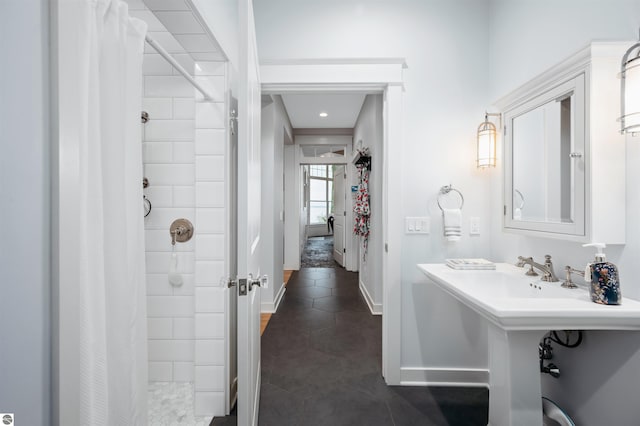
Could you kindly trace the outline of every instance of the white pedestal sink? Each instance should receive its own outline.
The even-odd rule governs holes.
[[[488,339],[489,357],[489,426],[525,425],[530,426],[542,425],[542,411],[538,349],[538,342],[548,330],[640,330],[640,302],[624,297],[622,305],[605,306],[592,303],[586,288],[572,289],[561,288],[559,283],[546,283],[525,275],[525,269],[506,264],[497,264],[496,271],[478,270],[454,270],[442,264],[419,264],[419,268],[439,287],[489,321]]]

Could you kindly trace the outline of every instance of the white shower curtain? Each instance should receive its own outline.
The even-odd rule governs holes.
[[[140,129],[142,61],[146,23],[129,17],[127,4],[119,0],[59,0],[59,49],[59,82],[61,257],[76,253],[75,265],[61,259],[61,269],[66,265],[74,270],[61,272],[61,281],[65,275],[70,279],[60,283],[61,300],[72,298],[76,301],[70,312],[61,312],[61,318],[73,318],[78,322],[64,329],[66,323],[61,319],[60,363],[71,373],[61,379],[61,418],[76,425],[145,425],[147,418],[147,363],[145,269],[142,190],[142,150]],[[68,217],[74,217],[73,231],[64,227]],[[75,179],[65,179],[66,173],[74,175]],[[66,214],[72,204],[76,211]],[[66,395],[64,388],[72,390]]]

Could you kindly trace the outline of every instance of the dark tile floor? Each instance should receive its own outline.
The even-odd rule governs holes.
[[[488,391],[484,389],[464,388],[388,387],[381,376],[381,317],[371,315],[358,290],[357,274],[347,272],[341,268],[305,268],[293,274],[288,284],[286,293],[277,313],[273,315],[262,338],[262,380],[259,424],[263,426],[365,425],[369,426],[382,425],[459,425],[463,426],[486,425],[488,418]],[[236,425],[236,417],[214,419],[212,425]]]

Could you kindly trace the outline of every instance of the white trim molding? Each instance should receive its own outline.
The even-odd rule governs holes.
[[[373,299],[369,293],[365,285],[362,280],[359,280],[359,290],[366,302],[372,315],[382,315],[383,311],[382,308],[382,304],[378,303],[377,304],[373,302]]]
[[[281,303],[284,294],[286,289],[284,282],[280,289],[273,302],[261,302],[261,313],[276,313],[280,303]]]
[[[403,70],[407,68],[405,60],[401,58],[391,59],[335,59],[301,60],[291,61],[265,60],[261,61],[260,70],[263,94],[300,91],[307,92],[330,90],[339,91],[369,91],[379,93],[384,87],[396,85],[403,86]]]
[[[464,387],[484,387],[488,388],[489,376],[489,369],[438,368],[409,367],[401,367],[401,385],[406,386],[441,386]]]

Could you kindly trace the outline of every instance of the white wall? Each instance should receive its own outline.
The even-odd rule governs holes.
[[[404,74],[405,90],[403,94],[402,187],[389,189],[402,192],[404,216],[430,216],[432,220],[431,234],[427,236],[404,236],[402,240],[402,364],[407,370],[407,379],[422,375],[422,368],[487,368],[487,360],[483,346],[486,330],[476,319],[461,325],[461,318],[473,315],[429,284],[416,267],[416,263],[437,262],[449,257],[486,257],[489,253],[489,181],[492,173],[475,169],[475,133],[487,107],[489,61],[486,53],[489,39],[487,2],[472,0],[449,2],[433,0],[403,0],[391,2],[347,2],[335,0],[321,2],[301,2],[293,0],[255,0],[254,5],[260,59],[405,57],[408,67]],[[435,205],[438,188],[451,183],[465,195],[463,218],[463,239],[457,243],[446,243],[442,236],[441,213]],[[473,238],[467,234],[470,216],[480,217],[481,235]],[[446,340],[455,350],[444,349]]]
[[[299,245],[300,233],[299,216],[300,218],[298,200],[301,199],[302,186],[298,180],[301,175],[299,168],[295,161],[296,156],[295,152],[297,148],[295,145],[288,145],[284,147],[284,169],[285,181],[284,198],[285,210],[284,233],[285,237],[284,262],[284,269],[289,270],[298,270],[300,267],[300,250]]]
[[[495,100],[541,72],[577,51],[592,40],[637,40],[640,23],[640,3],[636,1],[616,0],[593,0],[586,3],[580,0],[556,1],[525,0],[516,2],[508,0],[491,0],[490,51],[490,100]],[[562,377],[557,380],[543,376],[543,392],[563,406],[579,425],[617,424],[622,425],[637,424],[639,412],[637,401],[631,396],[640,393],[640,334],[626,332],[587,332],[582,346],[576,349],[556,349],[554,363],[561,367]],[[579,269],[593,258],[592,250],[581,248],[579,244],[501,233],[501,172],[497,169],[491,185],[492,225],[492,260],[512,262],[520,254],[540,259],[547,253],[552,255],[557,272],[565,265],[571,265]],[[626,245],[607,247],[608,259],[619,266],[623,297],[640,298],[640,285],[634,277],[640,252],[640,226],[636,218],[640,215],[640,195],[635,189],[640,181],[640,138],[627,136],[627,220]]]
[[[368,251],[365,257],[362,237],[358,238],[360,246],[358,263],[359,283],[373,313],[382,314],[382,264],[379,260],[382,256],[383,239],[382,230],[382,189],[383,145],[382,113],[383,108],[382,95],[367,95],[354,127],[354,151],[360,140],[364,147],[368,147],[372,159],[372,163],[369,182],[370,206],[371,210],[370,225],[370,234],[368,244]],[[347,224],[348,239],[352,232],[353,224]],[[349,184],[347,195],[350,200],[352,196]],[[356,175],[355,166],[350,165],[354,175]]]
[[[285,140],[291,141],[292,128],[280,96],[273,96],[273,101],[262,108],[261,125],[261,151],[262,167],[261,171],[262,193],[262,211],[261,215],[262,223],[261,233],[262,247],[262,261],[263,273],[268,275],[270,283],[269,288],[261,290],[262,312],[275,312],[283,291],[284,283],[283,273],[284,263],[284,221],[282,220],[284,212],[284,154]]]
[[[50,168],[49,87],[49,2],[44,0],[0,1],[0,144],[2,151],[0,158],[0,220],[4,225],[2,242],[0,246],[0,263],[3,276],[0,288],[0,386],[0,412],[15,413],[17,424],[46,425],[51,422],[51,325],[50,200]]]

